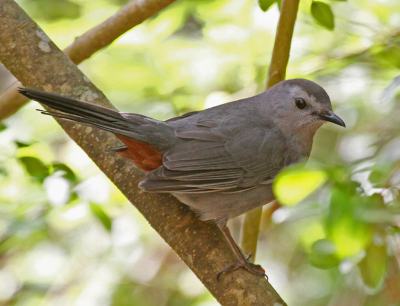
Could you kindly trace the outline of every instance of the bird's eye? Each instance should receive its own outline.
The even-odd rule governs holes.
[[[305,108],[307,104],[304,98],[297,98],[295,99],[295,103],[297,107],[297,108],[302,109],[304,109]]]

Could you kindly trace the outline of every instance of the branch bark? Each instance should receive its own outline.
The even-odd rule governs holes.
[[[78,144],[146,218],[150,224],[176,252],[222,305],[286,305],[266,279],[255,276],[243,270],[239,270],[224,276],[219,283],[216,279],[216,274],[236,259],[215,225],[199,221],[186,207],[170,196],[145,193],[138,189],[137,184],[142,175],[129,161],[107,152],[107,148],[117,144],[116,138],[109,133],[65,121],[59,120],[61,126]],[[0,60],[14,76],[26,86],[59,93],[64,95],[109,107],[112,107],[102,92],[98,90],[66,56],[26,14],[13,0],[0,0]]]
[[[290,54],[291,43],[300,0],[282,0],[281,8],[281,12],[277,28],[272,56],[269,69],[269,74],[266,86],[268,88],[281,81],[285,79],[288,62]]]
[[[124,33],[133,27],[141,23],[176,0],[146,0],[144,1],[131,1],[123,7],[116,13],[106,20],[98,25],[94,27],[75,39],[73,43],[64,50],[65,54],[77,65],[88,58],[98,51],[107,46]],[[10,116],[16,112],[30,100],[19,94],[17,90],[21,85],[19,82],[15,82],[12,86],[5,91],[0,97],[0,120]]]
[[[290,54],[291,43],[300,0],[282,0],[280,11],[280,15],[275,36],[275,40],[269,70],[266,87],[266,89],[285,79],[286,71]],[[257,244],[260,228],[260,223],[262,212],[262,207],[253,210],[245,215],[242,228],[242,234],[241,245],[242,249],[245,254],[252,254],[252,259],[254,260],[256,256]],[[271,209],[276,209],[276,204],[270,204]]]

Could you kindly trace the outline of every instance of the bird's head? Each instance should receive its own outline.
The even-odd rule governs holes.
[[[311,81],[303,79],[292,79],[278,83],[269,90],[271,95],[271,101],[274,101],[271,106],[273,107],[276,120],[282,128],[294,132],[303,130],[316,131],[324,122],[330,122],[345,127],[344,121],[332,111],[332,106],[329,96],[323,88],[317,84]]]

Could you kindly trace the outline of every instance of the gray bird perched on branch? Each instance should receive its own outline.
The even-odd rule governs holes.
[[[223,272],[244,268],[250,272],[265,276],[265,272],[260,266],[249,263],[233,239],[226,225],[227,220],[245,212],[273,201],[272,182],[277,173],[286,166],[308,158],[311,150],[314,134],[323,123],[328,121],[345,127],[344,121],[333,113],[330,98],[323,88],[313,82],[302,79],[294,79],[281,82],[261,94],[248,98],[228,103],[201,111],[189,113],[163,122],[139,114],[119,112],[99,106],[50,93],[22,87],[19,91],[26,96],[50,107],[50,111],[41,111],[45,114],[86,124],[114,133],[125,144],[117,152],[130,159],[147,174],[138,186],[146,192],[170,193],[192,209],[201,219],[214,221],[221,230],[237,258],[237,262],[226,268]]]

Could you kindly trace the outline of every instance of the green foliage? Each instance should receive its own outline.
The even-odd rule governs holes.
[[[326,175],[323,171],[310,169],[306,169],[297,166],[293,166],[284,170],[278,175],[274,181],[273,187],[274,193],[279,203],[290,206],[296,204],[304,199],[312,193],[326,181]]]
[[[275,0],[258,0],[259,7],[265,12],[266,11],[277,1]]]
[[[316,20],[317,23],[329,30],[333,30],[335,26],[334,18],[334,14],[333,13],[330,5],[326,3],[318,1],[312,1],[311,8],[311,13],[312,17]]]
[[[387,253],[385,242],[381,241],[376,243],[372,243],[367,247],[365,256],[359,264],[360,273],[364,282],[368,287],[376,289],[383,285],[384,278],[386,274],[387,270],[387,260],[388,262]]]
[[[391,166],[389,165],[379,165],[381,166],[376,165],[371,171],[369,175],[369,181],[376,186],[381,186],[385,185],[385,181],[386,183],[388,179],[388,174],[391,168]]]
[[[8,173],[5,167],[1,166],[0,167],[0,176],[4,176],[8,175]]]
[[[81,6],[74,1],[68,0],[58,0],[54,1],[44,0],[37,0],[33,1],[25,0],[23,2],[27,7],[27,8],[40,18],[49,21],[53,21],[62,18],[75,19],[81,17]]]
[[[101,206],[101,205],[93,203],[90,204],[90,209],[92,213],[96,218],[102,225],[107,231],[111,231],[112,227],[112,221],[111,219]]]
[[[326,220],[326,229],[328,238],[332,240],[336,247],[338,257],[343,259],[348,257],[355,256],[361,252],[371,239],[371,226],[367,223],[360,219],[358,213],[363,206],[366,205],[369,198],[359,194],[356,189],[357,185],[351,181],[346,184],[339,184],[332,188],[332,192],[329,210]]]
[[[46,165],[43,161],[38,158],[31,156],[23,156],[19,158],[20,162],[31,177],[39,181],[39,182],[43,182],[45,178],[53,174],[58,172],[66,179],[72,183],[77,183],[78,179],[76,175],[72,169],[63,163],[55,162],[50,165]],[[18,147],[24,147],[29,146],[27,143],[16,142]]]
[[[28,147],[32,144],[29,143],[17,140],[13,142],[15,143],[15,145],[19,148],[23,148]]]
[[[326,269],[336,267],[340,264],[340,259],[337,257],[335,244],[331,241],[327,239],[319,239],[313,243],[309,257],[311,264],[319,268]]]
[[[340,264],[347,261],[356,262],[362,279],[367,286],[376,290],[382,286],[387,269],[387,246],[385,242],[390,237],[388,224],[394,220],[394,215],[388,211],[387,205],[393,205],[393,203],[386,203],[380,194],[374,193],[370,195],[366,194],[361,184],[353,180],[351,174],[353,170],[350,168],[318,166],[298,166],[287,168],[278,175],[274,185],[274,190],[278,200],[284,205],[293,205],[303,200],[313,192],[312,197],[329,203],[321,216],[323,227],[322,233],[314,236],[310,230],[305,232],[308,242],[311,246],[308,252],[308,259],[311,265],[321,269],[339,269]],[[389,188],[390,175],[396,167],[386,164],[376,164],[370,169],[368,177],[371,183],[380,188]],[[324,195],[321,200],[317,193]],[[325,188],[320,188],[325,181]],[[319,187],[319,192],[314,191]]]
[[[31,177],[41,182],[49,175],[49,168],[39,159],[35,157],[29,156],[23,156],[25,157],[20,157],[19,160],[21,162],[25,169]]]
[[[55,173],[59,171],[61,172],[63,177],[69,181],[73,183],[77,183],[78,182],[78,178],[74,172],[70,167],[65,164],[57,162],[55,162],[51,164],[52,169],[52,173]]]

